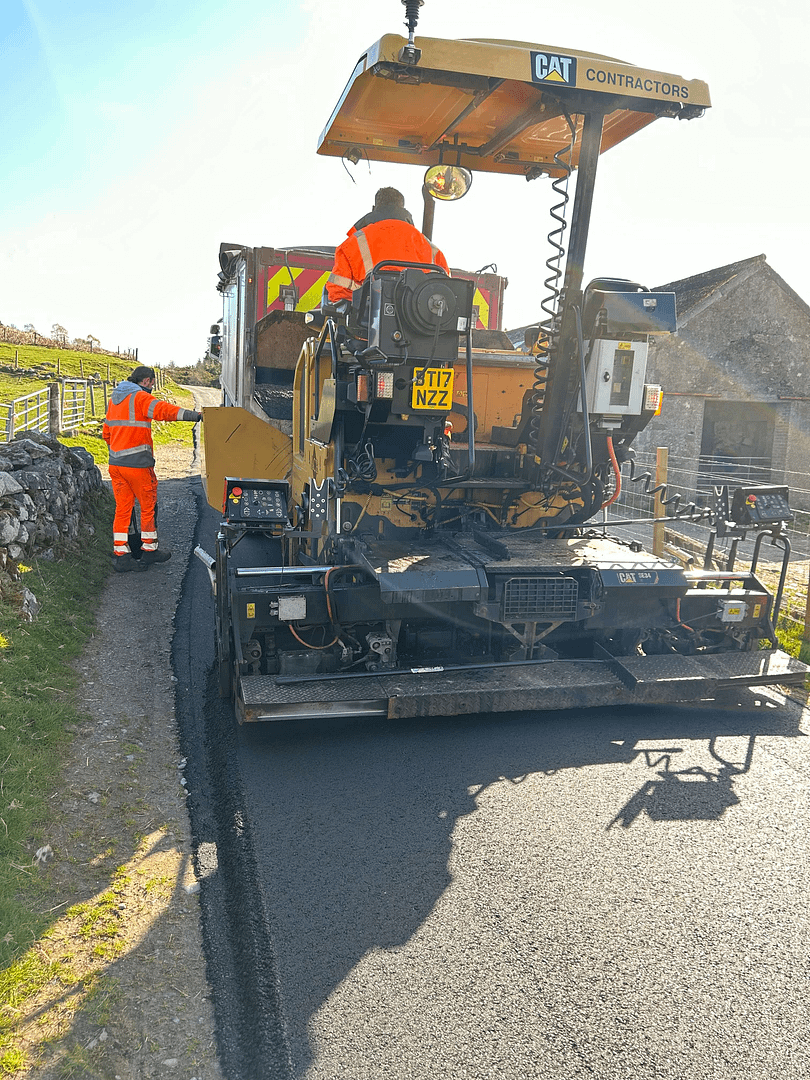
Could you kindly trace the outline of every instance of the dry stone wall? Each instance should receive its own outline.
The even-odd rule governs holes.
[[[0,443],[0,571],[11,564],[32,556],[52,557],[59,545],[75,540],[79,534],[83,504],[90,495],[103,492],[103,480],[91,454],[82,448],[70,448],[38,432],[23,432],[9,443]]]

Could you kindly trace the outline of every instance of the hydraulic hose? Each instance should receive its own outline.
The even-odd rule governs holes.
[[[615,490],[613,494],[607,501],[602,504],[601,509],[605,509],[618,499],[622,489],[621,476],[621,469],[618,463],[613,445],[612,436],[608,435],[606,440],[608,451],[613,468],[615,477]]]

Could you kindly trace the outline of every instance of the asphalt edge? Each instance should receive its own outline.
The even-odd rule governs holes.
[[[216,1038],[223,1075],[231,1080],[293,1080],[293,1067],[282,1007],[270,922],[260,897],[254,838],[247,824],[239,765],[239,734],[232,707],[218,697],[214,660],[214,609],[208,574],[198,559],[191,557],[184,576],[172,644],[172,665],[177,678],[175,712],[180,748],[185,760],[189,794],[187,801],[195,868],[200,887],[201,925],[207,974],[214,1008]],[[212,547],[215,517],[205,498],[200,480],[190,484],[199,509],[192,544]]]

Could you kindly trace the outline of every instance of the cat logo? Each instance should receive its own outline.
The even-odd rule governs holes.
[[[532,82],[547,82],[565,85],[576,85],[576,58],[562,55],[539,52],[532,52]]]

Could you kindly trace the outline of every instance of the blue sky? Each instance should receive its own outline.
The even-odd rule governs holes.
[[[317,138],[360,52],[384,32],[403,32],[400,0],[254,0],[74,1],[3,0],[0,28],[3,134],[0,144],[0,320],[47,329],[58,321],[74,336],[94,334],[107,346],[137,347],[147,363],[191,363],[202,355],[207,326],[221,314],[215,284],[220,240],[251,244],[339,243],[348,225],[365,211],[377,187],[394,182],[418,211],[421,169],[374,166],[351,183],[339,161],[315,156]],[[714,106],[704,118],[686,124],[663,120],[603,157],[599,170],[586,275],[626,276],[652,285],[762,253],[797,292],[810,302],[809,232],[806,190],[810,137],[805,45],[810,18],[798,1],[684,0],[674,9],[631,0],[574,0],[564,5],[522,0],[425,1],[418,29],[429,36],[501,36],[605,53],[645,66],[708,81]],[[453,264],[475,268],[493,260],[507,277],[506,323],[517,326],[536,317],[543,286],[537,267],[546,259],[547,183],[480,177],[463,203],[438,208],[435,237]]]

